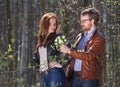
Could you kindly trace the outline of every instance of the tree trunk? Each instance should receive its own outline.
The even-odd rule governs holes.
[[[21,57],[20,64],[20,78],[23,82],[25,87],[30,87],[30,83],[29,85],[27,78],[28,79],[27,75],[28,73],[27,66],[28,68],[28,49],[30,49],[30,47],[28,47],[28,42],[29,44],[28,39],[29,39],[28,32],[29,29],[28,24],[28,5],[29,1],[27,0],[22,0],[20,4],[21,4],[21,8],[20,6],[21,10],[21,20],[22,18],[21,23],[22,32],[21,35],[22,33],[21,38],[21,55],[20,59]]]
[[[6,21],[7,23],[6,15],[6,11],[5,13],[6,8],[4,7],[6,7],[5,0],[1,0],[0,3],[0,49],[1,47],[0,51],[4,52],[7,51],[7,38],[6,40],[7,36],[7,32],[6,34],[7,28],[6,30],[7,26],[7,25]]]
[[[12,46],[12,41],[11,43],[12,36],[11,32],[12,34],[11,21],[10,7],[10,0],[6,0],[6,13],[7,27],[7,40],[8,46],[8,50],[13,48],[11,48]],[[12,59],[14,58],[11,59],[8,55],[8,71],[12,71],[10,72],[8,72],[8,83],[9,81],[8,87],[12,87],[13,85],[13,79],[12,81],[13,77],[13,71],[12,73],[13,69],[13,65],[14,67]],[[9,55],[13,55],[13,50],[8,51],[9,53]]]

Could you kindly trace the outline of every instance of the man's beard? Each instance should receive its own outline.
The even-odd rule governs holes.
[[[89,28],[82,27],[83,31],[89,31],[91,29]]]
[[[91,29],[92,25],[93,24],[89,24],[87,27],[83,26],[82,27],[83,30],[85,31],[89,31]]]

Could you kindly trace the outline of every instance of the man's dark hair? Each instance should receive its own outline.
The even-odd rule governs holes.
[[[97,9],[93,8],[89,8],[84,10],[81,12],[81,15],[89,15],[90,20],[91,19],[94,19],[95,22],[94,23],[96,26],[99,20],[100,14],[100,13]]]

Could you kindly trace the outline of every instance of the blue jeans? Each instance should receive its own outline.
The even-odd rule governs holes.
[[[99,82],[99,80],[80,80],[80,76],[74,75],[70,85],[70,87],[100,87]]]
[[[42,74],[41,77],[42,77],[41,80],[41,86],[39,87],[65,87],[65,83],[66,79],[65,73],[62,68],[52,68],[54,69],[49,69],[51,70],[47,73],[49,74]]]

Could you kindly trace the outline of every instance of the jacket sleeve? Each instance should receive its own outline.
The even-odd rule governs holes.
[[[96,37],[96,38],[93,43],[89,48],[90,49],[88,49],[84,52],[79,52],[75,50],[71,50],[70,55],[72,58],[77,58],[81,60],[86,61],[92,60],[103,52],[105,44],[105,39],[101,37],[100,39],[100,37]]]

